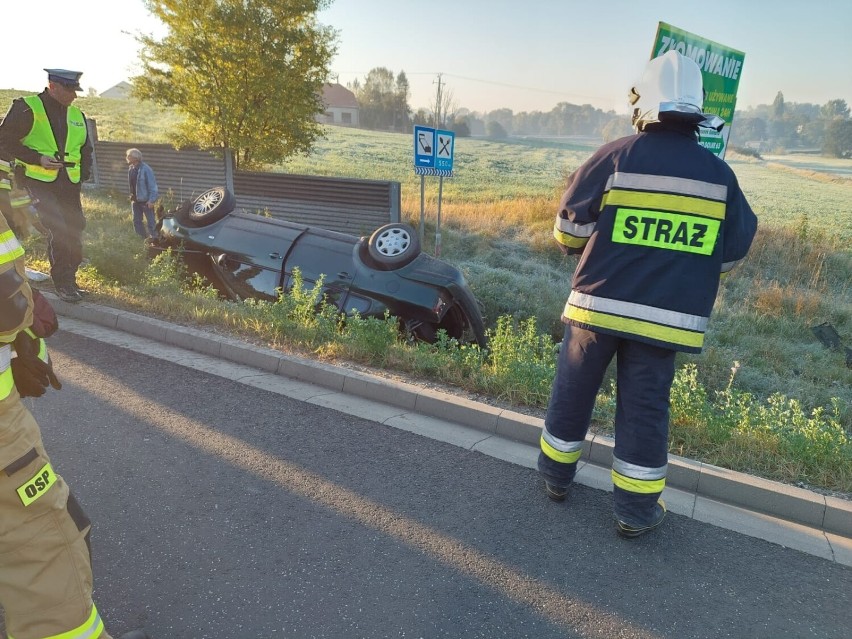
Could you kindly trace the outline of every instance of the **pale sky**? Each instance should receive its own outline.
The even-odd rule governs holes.
[[[338,52],[330,67],[344,85],[378,67],[405,72],[411,86],[411,108],[426,107],[433,99],[439,72],[446,89],[452,91],[456,106],[481,111],[505,107],[516,111],[548,111],[561,101],[626,112],[626,91],[640,76],[661,21],[745,53],[736,108],[772,103],[779,89],[787,102],[822,104],[837,97],[852,105],[852,0],[525,0],[337,0],[318,16],[321,22],[339,31]],[[133,35],[140,31],[162,37],[166,30],[147,13],[142,0],[42,0],[14,3],[6,8],[2,40],[7,59],[0,72],[0,89],[41,90],[46,84],[45,66],[83,71],[82,86],[101,92],[137,73],[138,45]],[[35,28],[12,28],[8,25],[39,25]]]

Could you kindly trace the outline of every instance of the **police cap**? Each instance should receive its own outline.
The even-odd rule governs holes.
[[[82,91],[82,88],[79,83],[79,80],[82,75],[82,72],[60,69],[44,69],[48,74],[48,80],[51,82],[56,82],[64,85],[77,91]]]

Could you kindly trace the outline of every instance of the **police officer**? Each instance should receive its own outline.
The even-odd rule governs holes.
[[[89,140],[86,119],[80,109],[72,105],[78,91],[82,90],[79,81],[81,72],[58,69],[45,69],[48,74],[48,86],[42,93],[14,100],[0,127],[0,159],[17,162],[25,176],[23,184],[37,201],[36,207],[42,224],[47,231],[48,253],[52,277],[58,296],[66,302],[78,302],[83,298],[76,280],[77,269],[82,261],[82,234],[85,224],[81,201],[81,182],[89,179],[92,162],[92,146]]]
[[[667,512],[660,495],[665,485],[670,394],[677,352],[699,353],[721,278],[747,255],[758,223],[728,164],[697,143],[699,126],[721,131],[723,120],[703,112],[703,86],[700,68],[693,60],[672,50],[648,63],[641,82],[630,91],[635,134],[604,145],[570,177],[555,220],[554,237],[564,252],[581,254],[562,319],[566,326],[542,436],[538,466],[548,497],[562,502],[575,475],[595,401],[609,362],[617,359],[615,441],[612,474],[616,530],[622,537],[635,538],[660,526]]]
[[[58,328],[56,317],[46,299],[30,287],[25,277],[24,250],[4,217],[0,214],[0,605],[4,609],[6,633],[10,639],[110,639],[92,597],[92,576],[89,547],[90,523],[61,476],[57,474],[44,448],[39,426],[20,398],[42,396],[49,386],[59,390],[62,386],[54,374],[44,340]],[[9,189],[1,188],[0,209],[9,211]],[[126,634],[121,639],[147,639],[145,632],[137,630]]]

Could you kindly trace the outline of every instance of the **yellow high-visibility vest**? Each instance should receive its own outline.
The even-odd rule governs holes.
[[[45,156],[56,157],[59,148],[50,124],[44,105],[38,96],[29,96],[22,99],[31,107],[33,114],[33,122],[30,132],[21,140],[24,145]],[[66,168],[69,179],[74,183],[79,183],[81,178],[81,166],[82,148],[86,142],[87,132],[85,119],[79,108],[72,106],[67,106],[67,135],[64,146],[64,160],[75,164]],[[54,182],[58,175],[58,169],[47,169],[38,164],[31,164],[18,160],[17,162],[25,167],[25,174],[30,178],[45,182]]]

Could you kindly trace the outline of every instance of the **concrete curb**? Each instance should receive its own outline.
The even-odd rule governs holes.
[[[543,420],[519,413],[468,400],[446,393],[293,356],[212,333],[88,302],[69,304],[46,292],[58,314],[265,371],[311,383],[336,391],[379,402],[536,447],[543,428]],[[676,456],[670,454],[667,486],[694,495],[844,537],[852,538],[852,502]],[[589,464],[607,469],[611,466],[614,441],[610,437],[589,434],[582,458]]]

